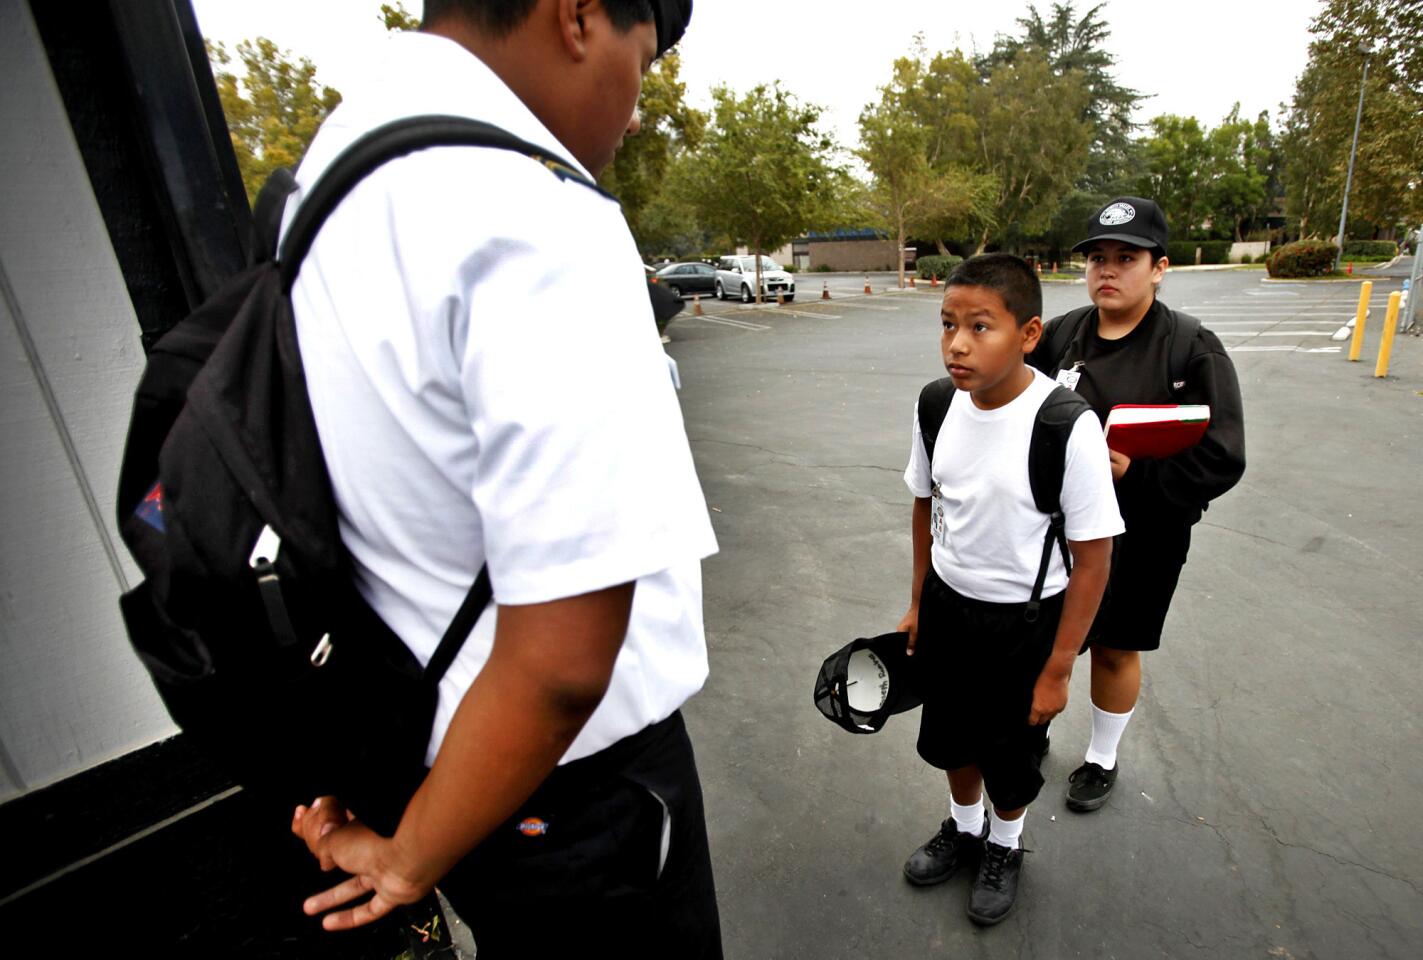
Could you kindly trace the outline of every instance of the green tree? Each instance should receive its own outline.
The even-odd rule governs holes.
[[[1211,155],[1211,169],[1203,172],[1210,177],[1204,200],[1214,230],[1220,234],[1228,228],[1234,240],[1243,240],[1242,225],[1260,214],[1268,200],[1273,142],[1267,114],[1263,113],[1254,122],[1240,118],[1238,102],[1220,125],[1209,132],[1207,138]]]
[[[682,195],[704,225],[734,243],[745,243],[756,255],[756,296],[760,299],[761,253],[787,243],[830,209],[837,180],[833,141],[816,129],[821,109],[802,102],[776,84],[757,86],[741,97],[725,86],[714,87],[711,122],[699,146],[680,167]]]
[[[1080,115],[1092,126],[1092,141],[1077,189],[1094,194],[1116,193],[1130,171],[1131,139],[1135,126],[1130,116],[1143,97],[1139,92],[1120,85],[1111,72],[1117,61],[1105,48],[1111,32],[1101,13],[1106,4],[1100,2],[1079,16],[1074,2],[1063,3],[1052,3],[1050,16],[1045,19],[1036,6],[1030,3],[1028,15],[1016,21],[1022,32],[1019,37],[999,36],[991,53],[980,59],[979,65],[984,77],[990,76],[994,68],[1036,51],[1046,55],[1055,74],[1077,73],[1089,93]]]
[[[213,61],[216,84],[249,202],[253,202],[270,172],[280,167],[293,167],[298,163],[322,121],[341,100],[339,92],[316,82],[316,67],[306,58],[293,59],[290,53],[279,49],[271,40],[260,37],[253,41],[240,41],[236,50],[243,72],[240,77],[227,68],[233,65],[232,57],[221,43],[208,45],[209,58]]]
[[[1207,193],[1216,170],[1216,159],[1206,132],[1195,118],[1167,114],[1150,120],[1150,135],[1142,141],[1140,158],[1134,190],[1143,196],[1155,199],[1165,214],[1173,235],[1182,238],[1190,237],[1207,215]]]
[[[969,112],[970,95],[979,80],[971,64],[957,51],[929,56],[920,37],[916,37],[913,55],[895,60],[890,83],[881,89],[880,102],[866,106],[860,117],[861,146],[857,153],[875,178],[871,189],[860,195],[859,221],[867,219],[899,236],[901,248],[909,236],[934,241],[940,253],[947,253],[946,239],[965,239],[991,220],[994,178],[978,173],[969,165],[975,159],[977,122]]]
[[[904,250],[907,239],[906,227],[929,197],[928,188],[934,176],[925,155],[927,131],[915,123],[911,114],[887,90],[880,104],[867,106],[859,115],[860,147],[856,152],[873,176],[873,187],[867,198],[876,221],[889,228],[896,240],[899,286],[904,287]]]
[[[1417,119],[1423,112],[1423,8],[1407,0],[1328,0],[1311,26],[1310,60],[1298,81],[1285,121],[1282,142],[1287,207],[1302,236],[1332,236],[1338,224],[1360,87],[1367,60],[1368,72],[1350,206],[1354,219],[1349,231],[1362,229],[1391,239],[1398,224],[1423,221],[1423,126]]]
[[[970,92],[970,110],[976,122],[976,170],[994,178],[991,223],[980,229],[977,248],[981,253],[991,239],[1008,243],[1047,230],[1064,198],[1082,176],[1092,136],[1092,126],[1083,117],[1090,92],[1076,71],[1055,72],[1043,52],[1028,50],[993,68],[987,79]]]
[[[694,213],[675,192],[667,190],[669,169],[675,156],[698,145],[707,125],[706,114],[685,104],[685,84],[679,81],[680,59],[675,51],[660,57],[644,78],[638,105],[641,131],[626,140],[600,178],[601,185],[619,197],[631,231],[644,255],[669,252],[668,241],[677,234],[695,234]]]

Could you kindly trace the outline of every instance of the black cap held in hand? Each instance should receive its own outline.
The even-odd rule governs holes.
[[[657,31],[657,57],[661,57],[665,53],[681,39],[690,21],[692,13],[692,0],[651,0]]]
[[[907,633],[897,632],[852,641],[825,660],[817,676],[813,694],[815,705],[825,717],[851,733],[863,734],[874,733],[883,727],[889,716],[912,709],[923,703],[916,677],[916,661],[906,655]]]
[[[1167,253],[1168,231],[1166,219],[1160,207],[1152,200],[1128,196],[1115,198],[1094,213],[1088,223],[1088,236],[1073,247],[1073,252],[1083,251],[1096,241],[1115,240],[1143,249],[1152,250],[1163,256]]]

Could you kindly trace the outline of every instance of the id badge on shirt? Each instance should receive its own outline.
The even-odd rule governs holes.
[[[931,537],[935,542],[944,543],[945,535],[944,508],[940,485],[936,481],[931,487]]]
[[[1083,365],[1083,361],[1078,361],[1070,368],[1064,369],[1059,371],[1056,378],[1057,383],[1075,392],[1081,377],[1080,369]]]

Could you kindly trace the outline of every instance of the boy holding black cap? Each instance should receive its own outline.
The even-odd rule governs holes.
[[[1069,426],[1061,478],[1060,513],[1072,564],[1070,572],[1052,536],[1048,515],[1038,510],[1029,476],[1029,459],[1040,409],[1054,392],[1054,382],[1023,362],[1042,334],[1040,285],[1033,270],[1018,257],[991,253],[964,261],[949,277],[941,311],[941,350],[954,390],[941,424],[924,424],[936,439],[930,460],[916,407],[906,483],[916,498],[912,518],[914,566],[910,607],[900,625],[919,664],[920,690],[925,697],[917,750],[928,763],[947,772],[951,814],[937,834],[913,853],[903,868],[908,881],[922,886],[946,881],[963,863],[979,862],[967,909],[971,920],[987,926],[1005,918],[1015,902],[1023,857],[1021,842],[1025,811],[1043,785],[1037,762],[1046,723],[1066,706],[1070,673],[1107,580],[1112,537],[1123,529],[1113,496],[1107,452],[1099,423],[1084,406]],[[994,801],[990,818],[984,818],[983,787]]]
[[[1209,426],[1199,444],[1171,457],[1130,459],[1112,450],[1112,475],[1126,530],[1116,543],[1107,596],[1090,632],[1092,733],[1083,763],[1069,777],[1066,806],[1083,813],[1105,805],[1118,777],[1117,748],[1137,702],[1141,677],[1140,652],[1159,648],[1163,626],[1190,544],[1191,530],[1210,501],[1230,489],[1242,476],[1245,464],[1242,402],[1234,366],[1216,335],[1189,316],[1173,311],[1155,297],[1167,266],[1168,224],[1159,206],[1150,199],[1124,196],[1105,204],[1088,221],[1087,237],[1072,248],[1087,255],[1086,280],[1093,307],[1075,310],[1049,323],[1030,362],[1086,399],[1103,422],[1117,404],[1204,404],[1210,406]]]
[[[707,678],[699,561],[717,549],[650,307],[640,260],[619,205],[591,182],[636,128],[641,75],[683,34],[691,0],[426,0],[421,32],[396,35],[318,132],[296,176],[304,198],[343,150],[373,129],[416,115],[458,115],[497,125],[561,162],[541,163],[513,151],[465,147],[426,148],[388,162],[358,184],[329,216],[290,292],[308,391],[358,589],[422,663],[428,661],[481,566],[489,571],[494,598],[443,678],[427,756],[431,769],[389,838],[349,819],[338,797],[298,808],[291,826],[323,864],[353,875],[305,904],[331,930],[367,924],[439,886],[474,933],[480,958],[596,955],[720,957],[719,923],[699,781],[680,708]],[[323,736],[342,736],[338,716],[329,731],[293,731],[320,751]],[[591,285],[601,290],[597,305],[569,312]]]

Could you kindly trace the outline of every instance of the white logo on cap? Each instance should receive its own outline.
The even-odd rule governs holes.
[[[1133,206],[1124,202],[1118,202],[1109,206],[1102,211],[1099,220],[1101,224],[1111,226],[1124,224],[1134,219],[1136,212]]]

